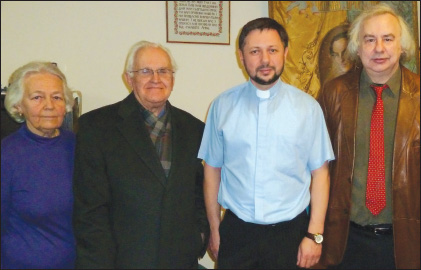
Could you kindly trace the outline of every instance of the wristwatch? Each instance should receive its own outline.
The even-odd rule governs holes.
[[[306,233],[306,237],[307,237],[313,240],[314,241],[316,242],[314,243],[321,244],[323,241],[323,235],[318,233],[314,234],[308,232]]]

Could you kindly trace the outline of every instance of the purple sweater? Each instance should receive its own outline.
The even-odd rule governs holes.
[[[75,243],[72,226],[73,195],[72,190],[72,184],[75,138],[72,132],[61,130],[60,135],[54,138],[45,138],[34,134],[28,130],[25,123],[20,129],[1,141],[1,268],[74,268],[75,254]]]

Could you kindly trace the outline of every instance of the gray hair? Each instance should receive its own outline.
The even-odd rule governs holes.
[[[139,50],[152,47],[155,48],[159,48],[166,52],[170,58],[171,66],[174,72],[177,70],[177,66],[175,61],[169,49],[165,47],[160,44],[147,41],[139,41],[133,45],[129,51],[126,62],[126,68],[125,72],[131,77],[134,75],[128,71],[133,71],[134,59],[136,54]]]
[[[71,112],[73,104],[73,95],[71,89],[68,87],[66,77],[60,70],[55,63],[49,62],[43,62],[35,61],[26,64],[20,67],[12,73],[9,79],[9,86],[8,86],[4,104],[7,111],[13,119],[17,122],[21,123],[25,121],[24,116],[18,111],[17,107],[21,102],[23,97],[24,91],[24,82],[27,77],[32,74],[43,73],[49,73],[56,76],[60,78],[63,83],[64,98],[66,106],[66,112]]]
[[[348,56],[353,60],[358,60],[359,58],[357,54],[360,44],[359,39],[359,35],[364,22],[372,17],[385,14],[389,14],[393,16],[398,20],[401,31],[401,36],[400,41],[402,49],[402,53],[400,59],[402,61],[406,61],[411,59],[415,54],[415,43],[410,31],[410,29],[405,21],[392,7],[385,3],[383,3],[373,6],[368,9],[363,11],[352,23],[349,32],[349,41],[347,49]]]

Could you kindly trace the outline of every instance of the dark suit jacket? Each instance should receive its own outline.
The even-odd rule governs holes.
[[[197,155],[204,127],[204,123],[184,111],[171,106],[172,150],[172,165],[167,179],[142,118],[138,102],[132,93],[121,102],[86,113],[80,118],[75,160],[74,187],[75,202],[74,211],[74,227],[77,244],[76,268],[197,268],[199,256],[203,256],[207,246],[202,241],[200,233],[208,235],[209,229],[204,206],[203,193],[203,166]]]

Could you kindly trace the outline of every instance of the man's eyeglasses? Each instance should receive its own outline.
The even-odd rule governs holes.
[[[156,70],[154,70],[147,68],[143,68],[138,70],[132,71],[128,71],[131,73],[138,74],[142,77],[145,78],[149,78],[153,77],[154,73],[156,72],[160,78],[171,78],[174,73],[174,71],[170,69],[165,68],[161,68]]]

